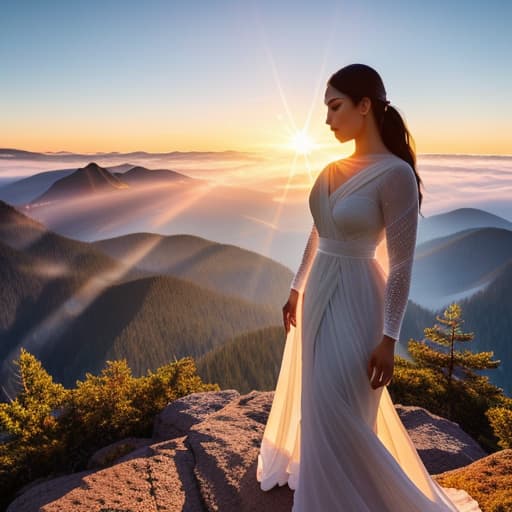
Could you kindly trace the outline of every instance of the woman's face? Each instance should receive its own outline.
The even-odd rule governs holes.
[[[353,104],[352,100],[346,95],[336,90],[330,85],[328,85],[326,92],[324,101],[327,107],[327,115],[326,122],[333,131],[336,138],[343,143],[359,137],[363,131],[365,126],[365,122],[369,107],[368,98],[363,98],[357,106]]]

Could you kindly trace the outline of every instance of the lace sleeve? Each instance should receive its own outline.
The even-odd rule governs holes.
[[[416,240],[419,208],[418,201],[418,190],[416,178],[412,167],[404,165],[390,171],[385,177],[379,188],[380,200],[386,232],[386,241],[389,263],[389,272],[386,284],[384,302],[384,323],[383,334],[398,340],[408,301]]]
[[[310,269],[318,244],[319,235],[314,222],[311,231],[304,251],[301,263],[292,281],[291,288],[301,292],[303,291],[306,279]]]

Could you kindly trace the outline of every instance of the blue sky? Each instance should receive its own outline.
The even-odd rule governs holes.
[[[14,1],[1,1],[0,52],[3,74],[0,84],[0,107],[4,121],[0,130],[3,146],[37,151],[220,150],[249,150],[270,145],[307,124],[314,140],[329,142],[322,96],[327,77],[342,66],[357,61],[373,66],[381,73],[391,102],[403,112],[421,152],[512,154],[512,104],[511,37],[512,2],[328,1],[311,2],[233,1]]]

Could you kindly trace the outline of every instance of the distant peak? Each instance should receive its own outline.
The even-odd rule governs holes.
[[[91,162],[85,166],[84,169],[99,168],[100,166],[95,162]]]

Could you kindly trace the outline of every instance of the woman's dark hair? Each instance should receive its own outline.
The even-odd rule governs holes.
[[[382,80],[378,72],[370,66],[356,63],[345,66],[332,75],[328,81],[331,86],[350,97],[356,106],[364,96],[371,99],[372,111],[384,145],[393,153],[410,164],[414,171],[418,187],[419,206],[421,210],[422,196],[420,188],[422,181],[416,169],[415,143],[402,117],[395,107],[387,103],[386,91]]]

